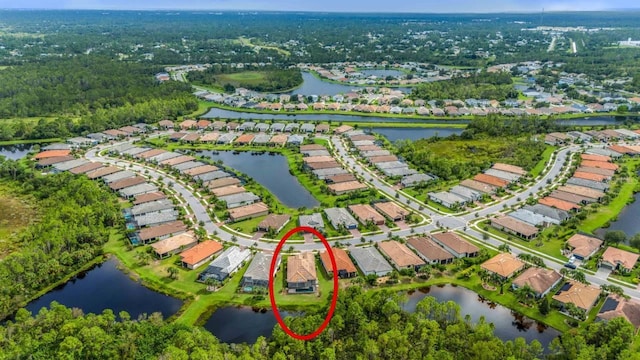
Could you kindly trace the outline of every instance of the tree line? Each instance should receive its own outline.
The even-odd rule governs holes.
[[[0,158],[0,180],[18,193],[28,194],[34,197],[39,209],[39,219],[16,236],[20,250],[12,253],[0,261],[0,319],[6,317],[28,301],[39,291],[51,285],[90,262],[103,253],[103,245],[108,241],[111,230],[122,225],[122,217],[115,195],[86,178],[64,173],[52,175],[42,175],[25,162],[17,162]]]
[[[518,98],[518,92],[513,88],[511,74],[504,72],[491,73],[484,71],[466,76],[461,76],[455,77],[448,81],[442,81],[423,83],[415,87],[410,96],[415,99],[433,100],[444,99],[486,99],[502,101],[509,98]]]
[[[630,348],[634,333],[633,325],[621,318],[593,323],[586,327],[572,330],[552,341],[548,356],[537,339],[528,344],[523,338],[504,342],[495,336],[493,326],[482,317],[475,325],[468,316],[462,316],[460,307],[454,302],[439,303],[434,297],[427,297],[418,303],[415,312],[410,313],[402,309],[403,297],[392,291],[366,292],[358,287],[349,287],[339,298],[334,316],[326,330],[316,339],[309,341],[293,340],[276,325],[270,340],[260,336],[254,345],[220,343],[213,335],[199,327],[163,322],[158,313],[133,321],[125,311],[117,315],[111,310],[106,310],[101,314],[84,315],[81,311],[53,303],[50,310],[44,309],[34,316],[24,309],[20,309],[13,320],[0,327],[0,347],[7,358],[20,358],[24,357],[72,359],[80,358],[103,359],[123,358],[132,359],[160,358],[165,359],[272,359],[281,360],[294,359],[343,360],[360,359],[522,359],[548,359],[559,360],[582,359],[628,359],[637,358]],[[299,317],[289,317],[284,320],[294,332],[310,333],[322,322],[327,308]]]
[[[277,92],[293,88],[302,84],[303,80],[301,72],[298,68],[289,68],[285,69],[273,67],[261,67],[247,66],[242,68],[232,67],[228,65],[216,64],[204,71],[195,71],[188,74],[188,79],[196,84],[218,86],[224,88],[225,92],[233,92],[236,86],[262,92]],[[231,81],[223,79],[220,75],[241,73],[248,71],[255,71],[259,73],[254,79]]]

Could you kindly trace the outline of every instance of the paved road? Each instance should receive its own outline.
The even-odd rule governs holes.
[[[535,180],[534,184],[526,189],[492,205],[463,214],[442,214],[396,190],[382,179],[372,172],[351,155],[340,137],[327,138],[336,155],[337,159],[353,172],[363,176],[367,184],[378,189],[431,221],[411,229],[393,231],[392,234],[405,238],[413,233],[427,233],[437,229],[436,223],[448,229],[462,231],[476,241],[497,249],[500,245],[508,244],[515,255],[526,253],[542,257],[549,267],[559,271],[564,266],[561,262],[550,256],[531,249],[516,247],[506,239],[499,238],[492,234],[486,234],[471,223],[493,214],[515,205],[545,188],[554,185],[559,177],[563,176],[566,171],[564,164],[571,154],[581,148],[577,146],[567,147],[557,151],[555,156],[545,170],[544,175]],[[193,188],[176,180],[166,173],[146,166],[124,160],[99,155],[99,151],[128,142],[134,142],[137,138],[89,150],[85,156],[88,160],[128,167],[156,181],[161,178],[163,183],[180,195],[196,223],[202,222],[206,231],[224,241],[231,241],[245,247],[256,246],[259,250],[274,251],[276,242],[258,241],[222,228],[213,222]],[[594,275],[586,274],[587,280],[595,285],[614,284],[608,281],[606,273],[599,272]],[[319,242],[314,243],[292,244],[295,250],[302,252],[320,250],[325,247]],[[387,233],[368,236],[364,235],[365,241],[382,242],[390,237]],[[351,247],[362,243],[362,238],[351,238],[339,241]],[[640,299],[640,291],[625,288],[625,292],[632,297]],[[159,136],[166,133],[158,133],[153,136]]]

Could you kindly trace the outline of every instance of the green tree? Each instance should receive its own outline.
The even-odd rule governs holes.
[[[624,231],[618,230],[610,230],[605,233],[604,239],[607,244],[616,244],[623,243],[626,239],[626,235]]]

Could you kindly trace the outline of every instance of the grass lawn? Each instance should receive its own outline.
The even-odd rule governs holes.
[[[542,155],[542,158],[535,167],[531,170],[531,174],[533,178],[536,178],[544,169],[546,165],[549,161],[553,153],[557,148],[558,147],[551,146],[547,146],[545,150]]]
[[[587,233],[592,233],[596,230],[604,226],[617,216],[627,204],[629,200],[633,198],[634,192],[639,187],[639,181],[635,172],[640,163],[640,158],[626,159],[623,164],[621,173],[626,173],[627,179],[619,179],[618,181],[622,182],[618,196],[611,200],[608,205],[599,207],[596,212],[589,214],[585,220],[581,222],[577,229]]]
[[[23,196],[16,196],[14,190],[8,185],[0,183],[0,202],[2,209],[0,212],[0,259],[19,248],[18,235],[22,230],[37,220],[38,214],[36,206],[33,199]]]
[[[508,234],[495,228],[490,225],[481,224],[478,225],[483,231],[485,226],[488,227],[486,231],[501,238],[508,239],[509,242],[518,246],[526,248],[546,254],[562,262],[566,262],[567,258],[561,255],[561,250],[564,245],[564,239],[570,235],[565,236],[564,233],[559,234],[555,233],[559,230],[555,227],[545,229],[542,234],[549,234],[548,237],[539,234],[538,236],[542,236],[544,239],[541,246],[538,246],[539,242],[536,238],[530,241],[524,240],[514,235]],[[549,261],[546,258],[545,261]]]
[[[235,86],[241,84],[258,84],[262,82],[266,77],[266,73],[259,71],[246,71],[242,72],[229,74],[221,74],[215,76],[219,83],[230,83]]]

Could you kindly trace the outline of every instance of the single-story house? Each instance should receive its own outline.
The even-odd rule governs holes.
[[[392,267],[376,249],[377,248],[370,246],[372,247],[358,247],[350,250],[351,257],[354,259],[357,265],[365,276],[369,275],[384,276],[390,273],[393,269]]]
[[[349,278],[357,276],[357,270],[346,251],[342,249],[338,248],[331,248],[333,253],[336,264],[336,269],[340,278]],[[325,270],[330,277],[333,276],[333,269],[328,251],[324,251],[320,253],[320,259],[322,263]]]
[[[300,226],[304,226],[313,228],[317,230],[323,230],[324,228],[324,222],[321,214],[319,213],[314,213],[310,215],[300,215],[298,220]]]
[[[453,208],[457,206],[460,206],[468,202],[466,199],[454,194],[447,192],[431,192],[427,194],[430,200],[436,203],[444,206],[449,208]]]
[[[229,221],[234,222],[262,216],[269,214],[269,209],[267,205],[261,202],[229,209]]]
[[[183,266],[189,269],[193,270],[199,267],[204,264],[210,260],[218,253],[223,250],[223,246],[219,242],[210,240],[206,240],[201,242],[187,250],[183,251],[181,254],[181,261]]]
[[[194,234],[190,232],[185,232],[187,233],[182,233],[157,242],[151,245],[151,246],[156,254],[160,259],[164,259],[165,257],[169,257],[174,254],[179,253],[187,249],[191,248],[197,244],[197,240],[194,235]]]
[[[455,195],[464,199],[468,202],[478,201],[481,197],[483,195],[479,192],[460,185],[456,185],[449,190],[449,193]]]
[[[624,318],[632,324],[637,331],[640,327],[640,301],[633,299],[626,299],[617,295],[610,294],[597,316],[597,319],[603,321],[608,321],[612,319],[620,317]]]
[[[630,272],[634,267],[637,262],[640,255],[627,251],[616,248],[610,246],[603,252],[600,266],[613,270],[620,270],[623,272]]]
[[[226,207],[230,209],[252,204],[260,201],[260,197],[250,192],[243,193],[225,196],[218,198],[222,201],[226,203]]]
[[[193,161],[196,158],[186,155],[180,155],[180,156],[161,161],[160,160],[160,165],[169,166],[173,166],[178,165],[184,163]]]
[[[255,290],[255,288],[268,288],[269,284],[269,274],[271,263],[274,255],[261,252],[258,252],[254,257],[244,274],[241,283],[242,288],[246,292],[250,292]],[[274,276],[280,264],[281,258],[278,256],[274,270]]]
[[[563,280],[563,276],[554,270],[536,267],[530,267],[512,281],[512,288],[517,289],[524,286],[528,286],[536,293],[536,297],[540,298],[546,295]]]
[[[393,221],[400,221],[405,219],[405,218],[410,212],[401,207],[394,202],[388,201],[390,202],[377,202],[373,204],[373,207],[386,217]]]
[[[501,253],[481,264],[481,268],[488,272],[496,275],[503,279],[509,279],[525,267],[525,263],[515,257],[510,253]]]
[[[455,257],[450,253],[430,239],[425,237],[412,237],[407,239],[407,244],[414,249],[415,249],[418,255],[429,264],[446,264],[452,262]]]
[[[83,174],[102,168],[104,165],[101,163],[96,162],[92,162],[72,169],[69,172],[75,175]]]
[[[157,192],[158,188],[154,185],[147,183],[143,183],[141,184],[125,188],[118,191],[120,196],[126,199],[130,199],[135,197],[146,193]]]
[[[599,250],[603,243],[603,241],[597,238],[580,234],[575,234],[567,240],[567,246],[571,249],[573,256],[579,259],[584,260],[588,260],[592,256]]]
[[[240,268],[245,261],[248,260],[251,255],[251,251],[248,249],[241,250],[238,246],[232,246],[226,250],[210,263],[208,267],[199,275],[199,280],[204,281],[209,278],[219,281],[223,281]]]
[[[268,232],[272,229],[275,233],[279,233],[286,225],[290,220],[291,216],[287,214],[269,214],[265,219],[260,222],[257,228],[259,232],[260,231]]]
[[[429,175],[423,174],[414,174],[412,175],[406,176],[402,178],[401,183],[403,187],[412,187],[418,185],[422,183],[426,183],[435,179],[434,177]]]
[[[390,259],[392,264],[399,270],[404,269],[412,269],[417,270],[426,264],[422,259],[413,252],[404,244],[391,240],[393,241],[385,241],[378,244],[379,249],[383,255]]]
[[[150,202],[146,202],[141,204],[135,205],[129,209],[129,213],[133,216],[140,216],[152,213],[165,212],[174,212],[174,205],[172,201],[168,199],[160,199]]]
[[[470,257],[476,257],[480,250],[478,247],[463,239],[454,232],[444,232],[440,233],[435,233],[430,235],[431,239],[440,246],[448,252],[452,254],[457,258]]]
[[[485,183],[470,179],[466,179],[461,182],[460,185],[461,186],[468,188],[472,190],[486,194],[492,194],[496,192],[497,187]]]
[[[371,222],[375,225],[385,225],[385,218],[380,214],[371,206],[367,204],[357,204],[348,206],[348,208],[352,213],[361,223],[365,225],[369,222]]]
[[[336,195],[340,195],[352,192],[363,190],[368,188],[366,185],[358,181],[349,181],[351,182],[346,182],[334,184],[330,184],[327,186],[330,192]],[[335,173],[331,175],[336,175]]]
[[[186,231],[187,229],[183,222],[179,221],[174,221],[172,222],[163,224],[155,226],[142,229],[137,232],[137,237],[141,243],[148,243],[168,238],[168,237],[182,233]]]
[[[510,233],[528,240],[535,238],[539,231],[536,227],[514,218],[509,216],[503,216],[491,219],[491,225],[496,228],[503,231]]]
[[[225,178],[220,178],[206,182],[206,186],[211,190],[212,190],[229,186],[236,186],[242,183],[239,179],[232,177],[223,177]]]
[[[553,300],[555,301],[564,309],[566,304],[572,303],[577,307],[587,313],[590,311],[600,298],[601,292],[599,288],[589,285],[583,284],[574,280],[568,280],[559,291],[553,296]]]
[[[342,208],[327,208],[323,210],[329,221],[335,229],[339,229],[342,226],[349,230],[353,229],[357,229],[357,221],[346,209]]]

